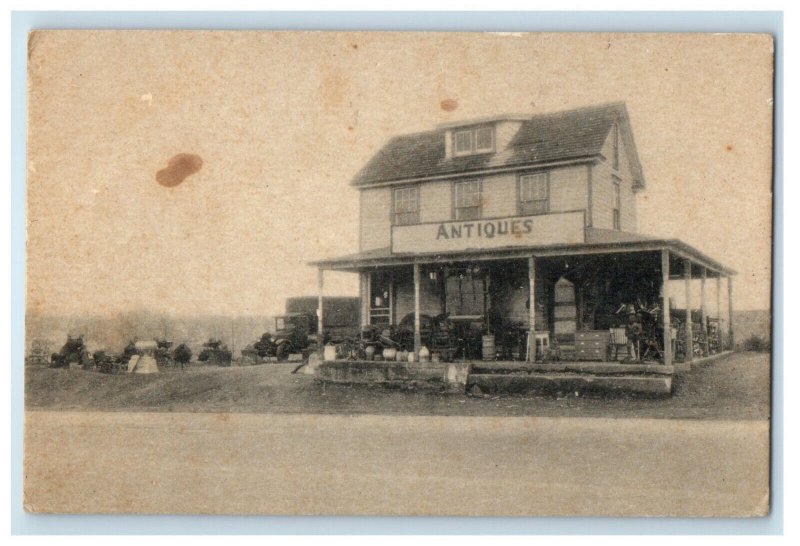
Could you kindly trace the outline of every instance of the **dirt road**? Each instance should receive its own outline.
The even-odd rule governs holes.
[[[351,514],[512,515],[745,515],[764,512],[767,506],[769,421],[610,419],[595,418],[244,414],[125,412],[65,412],[31,411],[26,413],[26,506],[46,512],[67,504],[76,512],[259,513]]]

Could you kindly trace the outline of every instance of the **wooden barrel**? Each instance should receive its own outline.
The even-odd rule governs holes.
[[[495,338],[494,335],[484,335],[482,338],[482,355],[484,361],[495,360],[496,358]]]

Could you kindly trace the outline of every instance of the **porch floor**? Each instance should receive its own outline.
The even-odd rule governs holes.
[[[667,366],[656,363],[635,363],[580,361],[538,362],[504,361],[485,361],[478,360],[470,362],[473,373],[492,374],[529,373],[570,373],[608,375],[625,374],[647,374],[672,375],[675,371],[674,366]]]

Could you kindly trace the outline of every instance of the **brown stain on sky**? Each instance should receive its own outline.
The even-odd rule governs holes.
[[[170,159],[166,168],[159,170],[156,174],[156,179],[159,184],[165,187],[174,187],[180,184],[187,177],[197,172],[202,168],[203,162],[202,158],[198,155],[185,153],[180,153]]]
[[[450,112],[456,110],[458,106],[457,100],[448,98],[441,101],[440,106],[442,110]]]

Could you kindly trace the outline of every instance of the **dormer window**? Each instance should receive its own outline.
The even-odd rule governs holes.
[[[475,130],[475,141],[476,143],[475,148],[477,152],[493,151],[494,147],[494,133],[492,127],[486,127]]]
[[[494,127],[480,127],[470,129],[458,130],[454,132],[454,155],[459,156],[490,152],[494,151]]]

